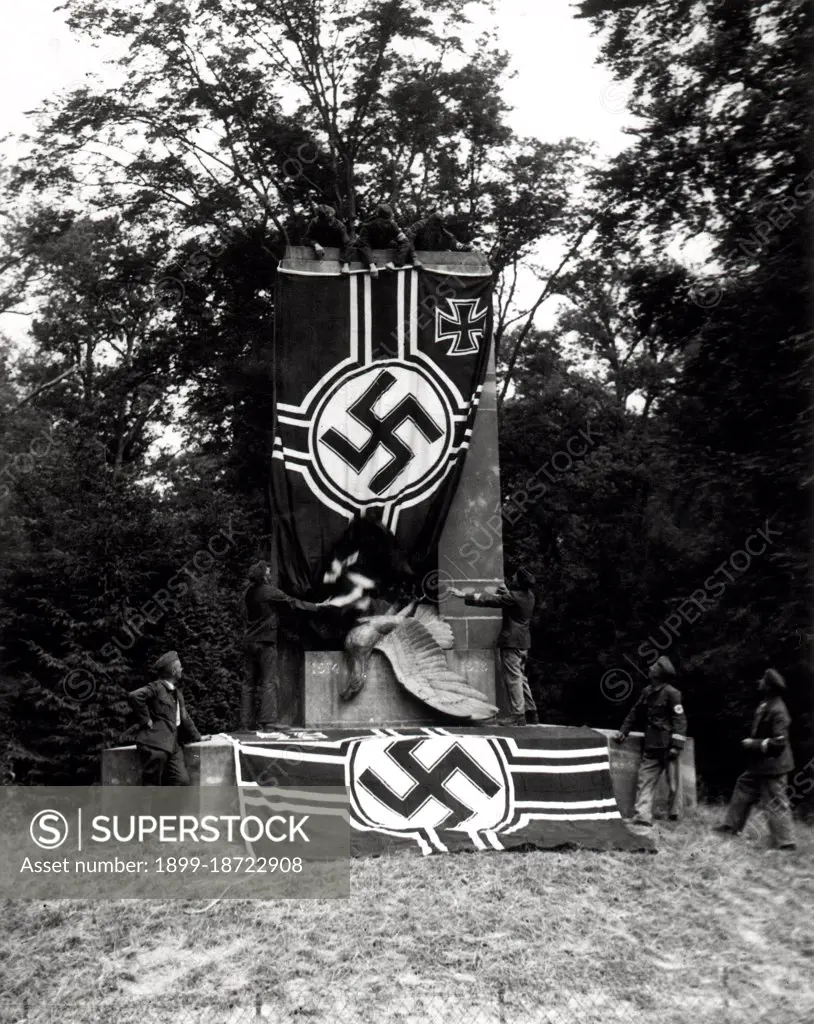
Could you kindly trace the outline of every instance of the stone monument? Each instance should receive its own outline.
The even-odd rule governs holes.
[[[388,312],[379,312],[379,293],[393,280],[393,298],[399,309],[408,307],[407,293],[417,288],[418,275],[430,280],[438,297],[418,309],[419,326],[423,315],[425,329],[435,333],[429,345],[440,345],[453,359],[482,358],[485,362],[460,472],[435,549],[435,559],[423,582],[439,596],[439,614],[453,627],[454,647],[446,652],[448,665],[493,704],[496,700],[496,673],[494,643],[500,627],[500,615],[492,610],[467,607],[459,600],[445,595],[447,586],[491,586],[503,579],[502,539],[499,506],[500,486],[494,356],[491,333],[476,300],[459,297],[470,280],[491,282],[489,266],[481,254],[469,252],[416,252],[421,271],[408,267],[394,272],[383,269],[393,260],[393,251],[377,250],[373,253],[381,275],[371,284],[362,285],[366,277],[362,263],[349,264],[354,281],[341,274],[340,250],[328,248],[319,262],[306,247],[289,247],[279,269],[282,275],[336,277],[340,288],[348,286],[359,296],[360,308],[351,305],[351,333],[360,332],[361,362],[378,360],[397,374],[400,365],[407,365],[411,339],[416,351],[421,345],[415,307],[405,315],[396,312],[396,327],[384,345],[376,327],[376,316],[385,321]],[[329,650],[304,647],[285,650],[280,661],[286,678],[282,723],[309,727],[434,724],[439,717],[398,685],[385,659],[373,653],[366,687],[351,700],[342,701],[339,695],[347,686],[348,668],[342,647]],[[274,370],[282,377],[301,369],[278,357]],[[297,422],[290,402],[280,404],[279,420]],[[287,457],[294,467],[295,456],[279,456],[288,443],[277,439],[278,467]],[[321,310],[333,314],[336,333],[345,329],[337,310]],[[281,308],[281,331],[286,331],[290,323]],[[287,483],[278,475],[275,485],[280,492]],[[282,519],[294,517],[295,512],[282,509]],[[489,349],[479,353],[480,344]]]

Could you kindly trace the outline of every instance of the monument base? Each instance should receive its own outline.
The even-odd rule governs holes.
[[[366,684],[363,689],[348,701],[340,700],[339,693],[347,686],[348,670],[344,652],[330,651],[308,651],[304,658],[304,725],[313,728],[370,726],[440,725],[439,714],[405,691],[395,678],[388,661],[375,650],[370,660]],[[445,650],[448,665],[489,701],[495,705],[495,656],[493,650]],[[448,720],[442,724],[471,725],[470,721]]]
[[[281,728],[275,732],[221,738],[219,755],[211,759],[205,743],[188,750],[193,776],[214,781],[220,771],[224,785],[237,787],[243,813],[301,811],[305,822],[342,818],[349,824],[351,856],[375,856],[400,849],[419,850],[422,854],[571,848],[646,851],[654,849],[653,837],[635,833],[623,822],[613,788],[607,737],[585,727],[472,727],[411,724],[403,728],[350,726],[320,730]],[[205,801],[207,785],[186,791],[192,800]],[[117,777],[126,778],[120,751]],[[113,776],[108,755],[107,782]]]
[[[236,786],[234,746],[224,735],[205,742],[189,744],[184,750],[187,767],[194,785]],[[632,817],[635,803],[637,776],[643,742],[643,733],[631,733],[623,744],[619,745],[612,741],[613,730],[596,729],[605,737],[608,746],[611,780],[617,805],[623,817]],[[103,750],[101,767],[102,785],[141,785],[141,769],[135,745]],[[696,780],[693,740],[689,737],[679,760],[682,783],[684,812],[697,807]],[[657,789],[656,814],[664,817],[667,795],[666,780],[662,778]],[[232,738],[243,743],[262,743],[262,733],[235,733]],[[530,737],[544,735],[546,730],[559,727],[541,725],[525,727],[521,734]],[[318,736],[317,730],[285,729],[306,741],[309,735]],[[475,737],[495,732],[486,727],[473,727],[466,731]]]
[[[616,730],[596,729],[607,738],[610,758],[611,776],[616,800],[623,817],[628,818],[634,815],[638,771],[643,751],[644,733],[632,731],[621,745],[611,740]],[[688,737],[679,760],[683,811],[697,808],[697,785],[694,754],[694,740]],[[663,774],[656,789],[654,810],[657,817],[667,817],[668,785]]]

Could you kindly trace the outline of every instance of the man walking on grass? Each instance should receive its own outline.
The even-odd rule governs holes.
[[[519,726],[539,723],[538,713],[525,672],[526,661],[530,644],[530,624],[535,604],[535,596],[531,589],[536,583],[535,577],[522,566],[509,581],[500,585],[495,592],[476,592],[450,588],[449,593],[464,600],[467,605],[496,608],[501,608],[503,613],[503,625],[496,644],[500,652],[503,683],[508,697],[511,714],[498,720],[498,725]]]
[[[729,804],[724,822],[714,829],[720,833],[737,834],[743,829],[755,804],[762,801],[766,811],[771,836],[776,850],[789,851],[796,849],[790,806],[786,795],[788,774],[795,767],[788,737],[790,716],[782,695],[786,692],[786,685],[781,673],[771,668],[764,673],[758,684],[758,691],[763,699],[756,711],[750,735],[741,742],[749,760],[749,768],[739,776]]]
[[[620,730],[614,737],[615,742],[622,743],[637,725],[642,725],[644,730],[644,748],[638,776],[634,824],[652,826],[654,800],[657,786],[662,774],[666,773],[669,791],[669,820],[678,821],[681,797],[679,758],[685,742],[686,722],[681,693],[671,682],[676,676],[675,668],[669,658],[662,656],[650,667],[649,674],[651,681],[627,716]]]

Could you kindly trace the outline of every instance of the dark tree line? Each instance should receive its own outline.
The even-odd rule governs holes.
[[[754,678],[769,663],[787,674],[799,765],[814,757],[808,614],[809,396],[810,329],[805,237],[814,191],[805,147],[810,19],[803,4],[762,0],[746,5],[679,0],[663,5],[586,0],[575,7],[601,33],[603,61],[632,88],[630,146],[605,166],[574,138],[553,145],[513,136],[501,92],[510,61],[490,37],[466,41],[463,1],[264,0],[249,7],[210,0],[152,2],[137,14],[111,0],[68,0],[68,21],[77,32],[126,42],[115,88],[90,85],[45,105],[24,159],[1,178],[9,213],[0,222],[0,309],[33,310],[32,343],[20,352],[5,344],[0,365],[0,427],[4,463],[0,710],[1,768],[30,783],[92,778],[100,747],[127,736],[125,690],[142,681],[147,661],[169,645],[185,653],[192,707],[205,731],[231,727],[236,719],[241,585],[246,564],[268,550],[267,464],[272,398],[267,355],[274,322],[274,276],[284,245],[298,241],[316,203],[329,201],[351,223],[384,199],[406,220],[440,206],[460,237],[485,249],[495,270],[505,539],[508,562],[530,564],[543,582],[545,605],[536,622],[531,677],[549,721],[616,725],[658,644],[678,663],[703,778],[712,793],[726,788],[739,765],[737,747],[755,700]],[[540,293],[560,303],[555,327],[544,332],[514,303],[517,266],[553,238],[570,258],[541,275]],[[736,552],[767,523],[770,543],[746,565]],[[703,268],[667,256],[685,242],[709,253]],[[176,454],[160,448],[168,429],[181,441]]]

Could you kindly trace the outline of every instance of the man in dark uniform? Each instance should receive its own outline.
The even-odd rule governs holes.
[[[535,605],[535,597],[531,589],[536,581],[534,576],[524,568],[520,568],[508,582],[500,585],[495,592],[462,591],[456,588],[450,588],[449,593],[465,600],[466,605],[475,606],[501,608],[503,613],[503,626],[497,640],[497,646],[500,652],[502,676],[510,707],[510,714],[497,720],[499,725],[516,726],[539,723],[538,713],[525,672],[525,668],[530,642],[530,623]]]
[[[446,227],[440,212],[434,209],[424,220],[420,220],[412,224],[407,233],[412,253],[416,250],[433,252],[446,251],[457,251],[472,252],[472,246],[460,243]],[[413,266],[421,267],[421,262],[413,258]]]
[[[343,223],[336,218],[334,207],[327,205],[319,205],[317,209],[317,216],[309,223],[302,243],[313,248],[315,258],[321,261],[324,257],[324,246],[335,247],[340,250],[339,257],[342,273],[350,273],[351,243],[349,234]]]
[[[139,732],[136,737],[136,745],[142,764],[142,778],[144,786],[178,785],[187,786],[190,782],[183,755],[183,744],[203,740],[186,709],[179,686],[183,670],[178,653],[170,650],[155,662],[158,678],[129,694],[129,700],[138,717]]]
[[[410,244],[406,235],[396,222],[391,207],[386,204],[380,204],[376,209],[372,218],[364,222],[359,233],[358,245],[363,262],[367,263],[372,277],[378,277],[378,269],[374,261],[372,249],[396,249],[395,261],[387,266],[392,269],[403,266],[410,251]]]
[[[669,792],[668,818],[674,821],[678,819],[681,800],[679,757],[685,742],[686,722],[681,693],[671,682],[676,676],[675,668],[668,657],[661,655],[648,671],[652,682],[645,687],[639,699],[627,716],[620,730],[613,738],[618,743],[623,743],[630,731],[640,725],[644,728],[644,748],[638,776],[634,824],[652,826],[653,806],[657,786],[662,774],[666,773]]]
[[[795,766],[788,738],[788,730],[791,719],[782,695],[786,690],[785,681],[779,672],[771,668],[764,673],[757,688],[763,699],[756,711],[750,736],[741,741],[749,759],[749,769],[739,776],[728,807],[724,823],[716,828],[717,832],[737,834],[744,828],[752,808],[759,801],[764,802],[771,836],[777,850],[796,850],[790,807],[787,797],[787,775]]]
[[[245,642],[249,661],[249,670],[243,681],[241,707],[241,726],[242,730],[269,729],[278,724],[279,712],[278,630],[280,609],[287,607],[314,612],[324,606],[291,597],[271,582],[271,570],[267,563],[259,561],[249,571],[250,585],[245,594],[246,624]]]

